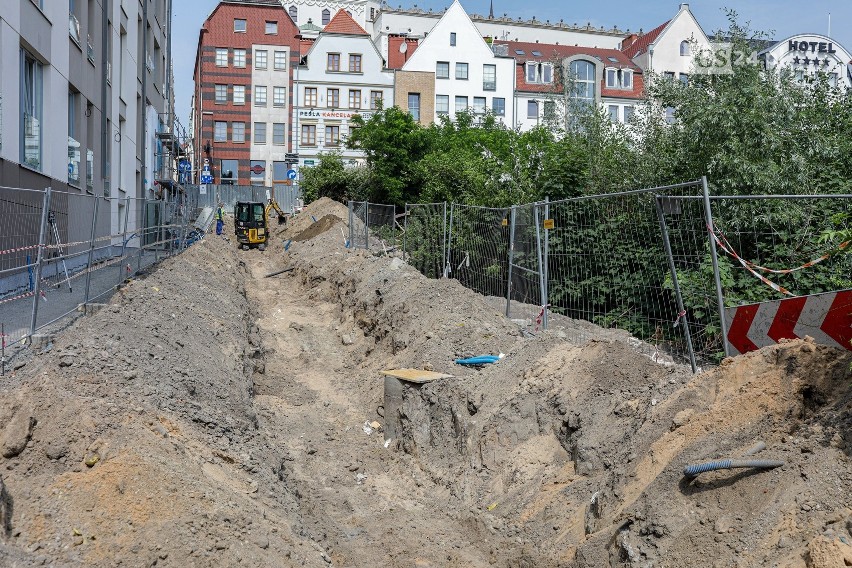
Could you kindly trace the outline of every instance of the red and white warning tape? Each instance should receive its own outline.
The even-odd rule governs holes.
[[[707,228],[720,248],[729,255],[736,259],[739,263],[756,277],[775,290],[783,294],[790,296],[795,296],[789,290],[773,282],[756,271],[766,272],[774,274],[788,274],[808,268],[820,263],[826,260],[838,252],[846,249],[852,242],[852,241],[846,241],[838,245],[838,247],[830,251],[818,258],[808,262],[798,267],[790,269],[772,269],[761,266],[742,258],[736,251],[722,232],[717,228],[715,229],[708,224]]]
[[[536,324],[534,330],[535,331],[537,332],[543,321],[544,314],[546,309],[551,306],[549,305],[551,304],[547,304],[542,306],[540,311],[535,320]]]

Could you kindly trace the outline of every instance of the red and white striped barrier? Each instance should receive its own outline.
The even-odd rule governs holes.
[[[726,326],[725,335],[728,343],[736,353],[745,353],[776,343],[780,340],[802,338],[807,335],[813,337],[817,343],[839,347],[852,351],[852,290],[841,291],[740,306],[726,309]]]

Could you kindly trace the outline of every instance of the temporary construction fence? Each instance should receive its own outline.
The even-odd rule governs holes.
[[[0,329],[4,361],[6,349],[21,344],[38,331],[79,311],[80,307],[101,301],[115,290],[119,284],[160,260],[176,253],[201,236],[208,227],[209,220],[196,226],[199,204],[197,192],[178,193],[169,199],[149,200],[127,197],[103,197],[85,193],[0,187],[0,292]]]
[[[298,187],[278,184],[272,188],[263,186],[224,185],[187,186],[187,192],[192,195],[197,195],[199,206],[214,209],[220,201],[227,212],[232,212],[237,202],[266,202],[274,198],[285,213],[294,214],[302,207],[302,198]]]
[[[407,261],[429,278],[450,277],[503,305],[506,316],[519,320],[533,330],[547,327],[552,314],[630,331],[653,356],[669,356],[692,363],[693,369],[718,362],[730,350],[723,337],[725,307],[776,299],[787,294],[806,294],[852,287],[852,254],[839,254],[842,243],[826,242],[819,236],[827,230],[846,227],[852,220],[852,195],[711,195],[706,179],[676,185],[501,208],[486,208],[454,204],[410,204],[405,207],[401,241]],[[586,326],[568,326],[578,340],[592,336]],[[350,238],[360,244],[357,222]],[[364,204],[349,204],[356,211]]]
[[[397,219],[395,206],[376,204],[365,202],[352,202],[348,203],[349,213],[349,224],[350,230],[349,247],[367,249],[374,248],[381,251],[391,251],[397,247],[397,239],[400,231]]]

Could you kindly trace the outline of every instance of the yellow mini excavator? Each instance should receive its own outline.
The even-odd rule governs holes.
[[[234,210],[235,230],[237,240],[241,247],[245,250],[255,246],[261,251],[265,250],[269,235],[269,218],[272,211],[276,212],[278,219],[278,224],[285,224],[288,217],[274,199],[270,199],[267,203],[259,202],[237,202]]]

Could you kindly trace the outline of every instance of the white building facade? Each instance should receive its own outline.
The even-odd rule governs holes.
[[[402,72],[426,72],[434,74],[434,116],[432,120],[437,122],[442,116],[453,117],[456,112],[471,110],[476,114],[492,111],[504,124],[512,127],[515,122],[513,99],[515,86],[515,61],[511,57],[497,56],[475,26],[457,0],[455,0],[401,68]],[[407,106],[410,112],[412,108],[411,92]]]
[[[338,152],[346,162],[356,162],[364,156],[360,151],[346,148],[345,143],[351,131],[351,119],[358,114],[366,121],[380,108],[393,106],[393,72],[386,68],[385,62],[368,35],[347,12],[340,10],[304,55],[294,77],[295,100],[293,112],[293,129],[294,150],[298,155],[298,166],[310,167],[318,164],[321,153]]]
[[[760,54],[768,68],[786,68],[791,70],[797,80],[803,81],[809,78],[813,79],[820,74],[824,74],[830,85],[848,89],[852,86],[852,54],[832,38],[823,35],[813,34],[803,34],[790,37],[777,43]]]

